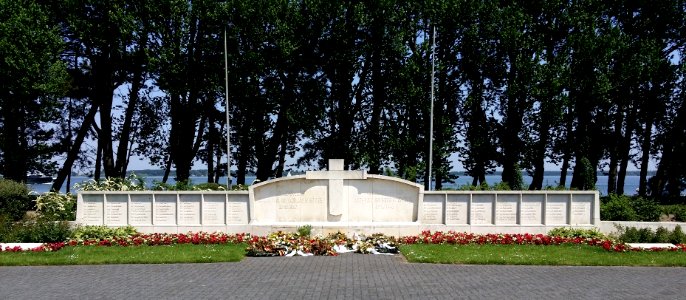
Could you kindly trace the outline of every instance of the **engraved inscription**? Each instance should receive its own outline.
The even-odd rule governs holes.
[[[203,225],[223,225],[225,221],[225,196],[205,195],[205,201],[203,204],[203,215],[202,213],[203,221]]]
[[[100,195],[83,195],[83,213],[82,222],[87,225],[103,225],[103,197]]]
[[[248,218],[247,201],[235,201],[229,200],[227,207],[227,220],[229,224],[248,224]]]
[[[521,204],[520,216],[521,220],[521,224],[542,224],[542,214],[541,216],[542,209],[543,197],[539,200],[541,201],[523,200]]]
[[[471,215],[472,217],[472,224],[492,224],[492,205],[493,205],[492,201],[488,201],[485,199],[481,199],[477,200],[475,199],[472,203]]]
[[[546,214],[547,224],[567,224],[567,196],[554,195],[556,196],[549,196],[546,206]]]
[[[591,205],[590,201],[585,201],[576,201],[572,202],[571,211],[572,219],[572,223],[577,224],[591,224]]]
[[[107,200],[105,206],[105,225],[126,225],[127,223],[128,198],[127,195],[108,195]]]
[[[468,224],[468,197],[464,196],[456,199],[449,196],[446,208],[446,224]]]
[[[131,202],[129,207],[130,221],[132,225],[152,225],[152,195],[131,195]]]
[[[423,204],[423,222],[429,224],[443,224],[443,200],[439,198],[435,199],[429,199],[425,196]]]
[[[200,224],[200,199],[195,197],[190,197],[190,195],[181,195],[179,205],[179,223],[185,225],[195,225]]]
[[[499,199],[496,206],[496,222],[499,224],[517,224],[517,200],[507,199],[509,200],[501,200]]]
[[[154,212],[154,224],[159,225],[176,225],[176,205],[177,207],[176,195],[158,195],[155,197]]]

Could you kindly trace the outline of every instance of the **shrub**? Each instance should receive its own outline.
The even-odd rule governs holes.
[[[309,237],[311,236],[312,226],[308,224],[306,225],[305,225],[297,227],[297,233],[299,237]]]
[[[636,197],[631,200],[631,205],[634,210],[639,221],[658,221],[660,217],[661,213],[661,209],[658,203],[651,199],[640,197]]]
[[[133,174],[133,173],[124,178],[108,178],[99,182],[92,179],[84,183],[75,185],[75,189],[83,191],[138,191],[145,190],[145,183],[143,178]]]
[[[129,226],[116,228],[112,228],[105,226],[80,226],[74,230],[71,236],[72,239],[80,240],[93,239],[104,240],[102,239],[125,238],[137,234],[138,232],[135,227]]]
[[[37,209],[41,216],[50,220],[75,220],[76,210],[76,199],[75,195],[69,194],[64,194],[49,192],[40,196],[35,200]]]
[[[6,214],[14,220],[16,221],[21,219],[24,217],[25,213],[31,206],[28,187],[24,184],[10,180],[0,179],[0,214]]]
[[[632,207],[629,196],[610,194],[609,196],[603,199],[604,200],[601,204],[601,219],[608,221],[634,221],[638,220],[638,216]]]
[[[675,211],[674,214],[675,220],[679,222],[685,222],[686,220],[686,208],[682,207],[681,207]]]
[[[60,221],[56,222],[45,218],[37,218],[18,222],[14,222],[8,219],[0,220],[0,241],[6,242],[25,243],[39,243],[62,242],[68,239],[72,231],[68,222]]]
[[[579,229],[563,227],[555,228],[549,231],[548,234],[550,236],[573,238],[579,237],[583,238],[587,238],[606,239],[605,235],[600,232],[596,229]]]
[[[669,243],[670,241],[671,236],[671,232],[667,229],[661,226],[656,229],[655,233],[654,238],[651,242],[658,243]]]
[[[676,244],[682,244],[686,243],[686,235],[682,230],[681,226],[677,225],[671,234],[670,240],[669,242]]]
[[[202,183],[196,185],[192,187],[193,190],[198,191],[225,191],[227,190],[226,185],[221,185],[217,183]]]

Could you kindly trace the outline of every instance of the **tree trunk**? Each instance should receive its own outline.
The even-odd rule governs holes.
[[[59,191],[64,183],[66,177],[70,174],[73,164],[80,153],[81,146],[87,134],[91,127],[97,112],[97,105],[93,104],[86,115],[77,134],[76,138],[72,144],[62,167],[58,172],[57,176],[51,188],[51,191]]]

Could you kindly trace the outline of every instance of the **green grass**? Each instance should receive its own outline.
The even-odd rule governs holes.
[[[607,251],[601,248],[583,245],[538,246],[534,245],[435,245],[417,244],[415,245],[403,245],[400,249],[409,262],[424,263],[465,264],[529,265],[558,265],[581,266],[677,266],[686,267],[686,252],[630,252],[620,253]]]
[[[184,263],[239,262],[244,256],[246,244],[204,245],[181,244],[183,245],[159,246],[138,246],[124,247],[114,246],[110,247],[86,246],[66,247],[56,252],[22,252],[18,253],[6,252],[0,253],[0,265],[7,266],[52,265],[78,265],[101,264],[151,264]]]

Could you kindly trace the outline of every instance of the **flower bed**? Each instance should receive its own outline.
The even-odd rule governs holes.
[[[528,245],[550,245],[573,244],[578,245],[583,244],[591,246],[599,246],[606,250],[615,252],[638,251],[681,251],[686,252],[686,244],[679,244],[674,248],[651,248],[645,249],[637,248],[633,248],[624,243],[614,241],[610,239],[575,237],[568,237],[550,236],[542,234],[486,234],[482,235],[478,234],[451,231],[445,232],[437,232],[423,231],[420,235],[403,237],[398,241],[402,244],[452,244],[459,245],[476,244]]]
[[[407,236],[397,239],[379,234],[375,234],[368,237],[356,235],[349,237],[342,233],[332,234],[324,237],[320,236],[313,237],[280,231],[272,233],[265,237],[251,235],[244,233],[240,234],[212,233],[203,232],[179,234],[162,233],[144,234],[137,233],[129,236],[100,239],[73,239],[66,242],[52,243],[47,243],[35,248],[23,249],[19,246],[0,248],[0,252],[43,251],[56,251],[66,246],[150,246],[184,244],[210,244],[247,243],[246,254],[250,256],[286,256],[301,255],[305,256],[316,255],[336,256],[340,253],[350,252],[379,254],[398,253],[398,244],[440,244],[463,245],[471,244],[512,245],[539,245],[543,246],[569,244],[601,247],[608,251],[620,252],[635,251],[675,251],[686,252],[686,244],[678,244],[672,248],[633,248],[626,244],[605,238],[589,237],[564,237],[539,234],[477,234],[451,231],[445,232],[435,232],[425,231],[416,236]]]
[[[41,245],[37,247],[26,249],[21,246],[14,246],[0,247],[0,252],[44,252],[57,251],[61,249],[67,245],[63,242],[57,242],[55,243],[46,243]]]

